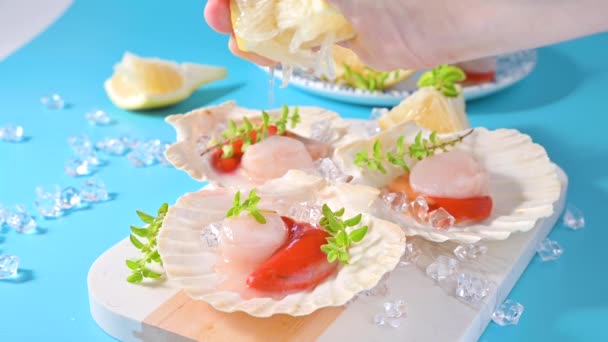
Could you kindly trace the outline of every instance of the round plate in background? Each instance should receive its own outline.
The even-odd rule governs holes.
[[[381,91],[370,91],[358,89],[343,85],[338,85],[313,76],[309,76],[300,70],[294,70],[289,83],[295,87],[310,93],[333,100],[355,104],[380,107],[391,107],[398,104],[417,89],[416,83],[421,72],[418,72],[389,90]],[[488,96],[516,83],[526,77],[534,68],[537,62],[537,54],[535,50],[528,50],[497,56],[497,67],[495,81],[462,87],[465,99],[470,100]],[[278,66],[273,73],[276,78],[282,79],[282,70]],[[264,68],[267,72],[269,68]]]

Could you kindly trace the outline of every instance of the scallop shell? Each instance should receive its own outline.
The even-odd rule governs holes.
[[[343,305],[361,291],[374,287],[384,274],[395,268],[404,252],[404,233],[398,226],[390,222],[365,214],[361,223],[370,226],[367,235],[361,242],[352,246],[350,250],[351,259],[349,265],[342,265],[336,274],[312,290],[290,294],[282,299],[264,298],[243,299],[238,293],[220,290],[221,276],[215,272],[214,267],[220,256],[218,251],[207,247],[200,239],[201,230],[207,224],[221,220],[231,205],[233,190],[224,188],[204,190],[183,195],[175,205],[169,208],[159,235],[158,246],[168,278],[188,293],[192,298],[207,302],[218,310],[227,312],[242,311],[257,317],[267,317],[275,314],[306,315],[322,307]],[[333,208],[346,207],[345,218],[368,210],[378,196],[378,190],[367,186],[345,184],[331,185],[321,178],[293,170],[282,177],[271,181],[258,188],[258,194],[262,197],[261,208],[280,210],[285,200],[296,202],[304,201],[319,204],[326,203]]]
[[[561,187],[554,164],[550,160],[545,150],[542,146],[532,142],[530,137],[513,129],[489,130],[478,126],[469,136],[451,149],[471,152],[488,173],[490,181],[490,194],[493,200],[494,208],[490,217],[482,222],[465,225],[458,225],[449,229],[436,229],[416,222],[401,215],[386,214],[381,216],[396,222],[402,227],[406,235],[418,235],[429,240],[439,242],[450,240],[466,243],[472,243],[483,239],[492,240],[505,240],[514,232],[532,230],[538,220],[550,216],[553,212],[553,204],[559,199]],[[380,188],[387,184],[391,179],[404,172],[391,165],[387,165],[387,174],[361,169],[353,164],[355,153],[364,150],[370,151],[376,138],[381,140],[384,151],[392,146],[399,136],[406,135],[406,141],[413,142],[416,133],[422,130],[424,135],[431,133],[410,122],[392,128],[371,139],[351,143],[336,150],[334,159],[344,172],[353,176],[355,182],[369,185]],[[439,139],[452,139],[468,131],[438,135]]]
[[[200,181],[208,181],[226,186],[246,188],[253,185],[251,180],[237,170],[234,174],[226,175],[220,175],[213,170],[208,160],[210,154],[201,157],[201,147],[199,143],[201,137],[216,132],[230,120],[238,121],[244,117],[251,118],[261,117],[261,110],[254,110],[238,107],[234,101],[229,101],[219,105],[197,109],[185,114],[167,116],[166,121],[174,127],[177,133],[176,142],[169,147],[166,152],[166,158],[174,167],[185,171],[193,178]],[[299,112],[301,116],[301,122],[293,129],[287,130],[305,138],[311,138],[313,133],[313,124],[325,121],[334,129],[333,136],[334,140],[332,144],[336,145],[341,138],[347,134],[349,125],[336,113],[317,107],[299,107]],[[266,111],[272,116],[280,114],[281,109]]]

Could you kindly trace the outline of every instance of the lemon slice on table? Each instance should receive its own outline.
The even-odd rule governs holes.
[[[465,99],[461,92],[457,97],[445,97],[442,92],[432,87],[423,87],[405,99],[398,105],[377,120],[381,128],[385,130],[397,124],[408,121],[412,121],[425,128],[441,133],[445,133],[459,131],[470,127],[465,110]]]
[[[118,107],[131,110],[138,110],[165,107],[181,101],[187,98],[198,88],[203,85],[226,77],[227,73],[225,68],[191,63],[177,63],[156,58],[143,58],[127,52],[116,66],[114,74],[105,82],[104,87],[111,101]]]
[[[283,64],[308,68],[315,68],[318,60],[310,48],[321,46],[330,53],[329,48],[334,43],[350,39],[355,36],[355,31],[342,15],[338,11],[322,0],[260,0],[256,1],[242,0],[231,0],[230,6],[232,23],[239,49],[252,52]]]

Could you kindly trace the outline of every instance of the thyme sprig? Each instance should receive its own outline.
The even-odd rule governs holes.
[[[241,203],[241,194],[239,190],[235,195],[232,208],[229,209],[226,215],[227,218],[239,216],[242,211],[247,211],[249,215],[253,217],[258,223],[263,224],[267,222],[265,217],[261,214],[261,210],[257,206],[261,199],[257,194],[255,188],[249,192],[248,198]]]
[[[412,145],[406,146],[404,136],[399,137],[396,142],[396,147],[394,151],[388,151],[383,155],[380,139],[375,141],[373,147],[372,153],[370,156],[367,151],[361,151],[356,154],[354,160],[354,164],[362,168],[366,168],[373,171],[379,171],[385,175],[387,172],[384,161],[401,168],[406,172],[410,170],[406,159],[408,158],[420,160],[432,156],[438,151],[448,151],[448,147],[454,146],[472,133],[475,129],[472,129],[467,132],[453,139],[443,141],[438,138],[436,132],[432,132],[427,139],[422,137],[422,131],[418,132]]]
[[[168,204],[164,202],[158,210],[156,217],[138,210],[136,212],[141,221],[146,224],[144,227],[131,226],[130,228],[132,233],[129,238],[132,244],[144,254],[140,259],[126,259],[126,266],[133,272],[127,277],[127,281],[131,283],[141,283],[144,278],[156,279],[161,278],[162,274],[154,271],[147,267],[148,264],[157,263],[162,266],[162,261],[157,249],[157,236],[162,224],[168,209]],[[138,237],[147,239],[143,243]]]
[[[464,71],[456,66],[448,65],[443,65],[436,67],[429,71],[422,74],[418,81],[418,87],[432,86],[437,90],[442,92],[443,95],[447,97],[457,97],[460,93],[455,84],[463,81],[466,79],[466,75]]]
[[[366,235],[368,230],[368,226],[363,226],[355,229],[349,232],[345,231],[347,227],[355,227],[359,225],[362,219],[362,214],[359,214],[349,219],[343,220],[341,218],[345,212],[344,207],[334,213],[326,203],[322,208],[323,216],[319,223],[331,236],[327,240],[327,244],[321,246],[321,250],[326,254],[328,262],[332,263],[337,260],[342,263],[349,264],[350,258],[348,251],[352,244],[360,242]]]

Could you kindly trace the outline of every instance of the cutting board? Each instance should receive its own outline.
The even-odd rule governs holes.
[[[454,281],[436,283],[425,274],[426,267],[439,255],[453,256],[454,243],[435,243],[416,238],[411,241],[423,254],[414,264],[392,271],[386,282],[389,291],[373,296],[360,296],[345,307],[324,308],[304,317],[277,315],[267,318],[255,318],[243,313],[225,313],[217,311],[205,303],[191,299],[169,280],[143,285],[130,284],[125,280],[129,273],[124,260],[139,255],[127,238],[111,248],[99,257],[90,268],[88,282],[91,313],[97,324],[111,336],[124,341],[330,341],[476,341],[485,329],[496,306],[503,302],[535,254],[535,246],[548,235],[560,216],[565,204],[568,180],[562,169],[557,170],[563,188],[560,198],[554,205],[553,216],[539,221],[534,229],[528,232],[514,234],[506,241],[484,242],[489,252],[476,260],[461,264],[460,270],[480,273],[492,282],[490,293],[482,302],[474,305],[462,301],[453,295]],[[373,316],[382,311],[384,301],[400,299],[406,301],[407,317],[401,320],[400,328],[373,325]]]

